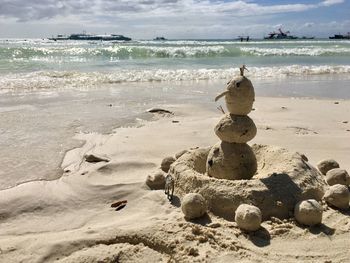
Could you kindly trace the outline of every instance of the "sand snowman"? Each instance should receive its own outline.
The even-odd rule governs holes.
[[[225,95],[226,106],[229,112],[223,116],[215,128],[215,132],[221,141],[214,145],[210,151],[207,159],[206,170],[208,175],[215,178],[232,180],[251,179],[256,172],[257,168],[257,161],[254,153],[247,142],[253,139],[256,135],[257,130],[253,120],[246,115],[251,112],[255,98],[254,88],[250,80],[244,76],[245,65],[240,68],[240,76],[232,79],[227,86],[227,90],[222,93],[215,98],[215,102]]]

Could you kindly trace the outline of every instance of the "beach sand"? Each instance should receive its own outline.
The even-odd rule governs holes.
[[[169,104],[161,106],[175,114],[153,114],[152,121],[141,120],[133,127],[120,127],[109,133],[78,133],[74,139],[86,141],[85,145],[67,152],[61,165],[64,174],[59,178],[51,181],[34,181],[20,184],[0,191],[0,262],[231,262],[308,262],[350,262],[350,210],[339,211],[324,205],[323,224],[308,228],[301,226],[292,219],[281,220],[274,218],[263,222],[261,230],[249,234],[241,231],[234,222],[228,221],[209,213],[203,218],[193,221],[185,220],[180,207],[180,200],[175,197],[173,202],[168,201],[163,190],[149,190],[145,183],[146,176],[159,166],[163,157],[172,156],[183,149],[214,145],[218,140],[213,130],[222,114],[217,110],[196,105]],[[313,165],[323,159],[332,158],[338,161],[341,167],[350,171],[350,100],[257,97],[251,117],[257,125],[258,133],[250,144],[258,143],[275,145],[305,154]],[[88,163],[83,158],[88,152],[108,158],[109,162]],[[110,204],[120,200],[128,200],[124,209],[116,211]]]

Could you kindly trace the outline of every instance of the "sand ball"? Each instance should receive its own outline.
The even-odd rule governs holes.
[[[166,173],[161,170],[158,170],[147,176],[146,182],[147,186],[148,186],[153,190],[155,190],[164,189],[165,185],[165,181]]]
[[[244,143],[230,143],[222,141],[214,145],[211,149],[208,155],[206,167],[207,172],[209,176],[221,179],[236,180],[246,179],[247,180],[252,178],[255,173],[257,169],[257,161],[255,155],[250,146]]]
[[[253,139],[256,135],[257,129],[252,119],[247,116],[228,114],[226,114],[219,122],[214,129],[217,136],[223,141],[234,143],[245,143]]]
[[[261,224],[262,219],[262,215],[260,210],[258,207],[251,205],[245,204],[241,204],[237,209],[235,213],[235,220],[239,228],[240,228],[247,231],[255,231],[259,229]]]
[[[170,156],[165,158],[164,158],[161,163],[161,168],[164,172],[168,172],[170,168],[170,166],[175,160],[175,158]]]
[[[189,151],[187,150],[183,150],[175,154],[175,159],[177,159],[181,157],[183,155]]]
[[[321,160],[317,165],[317,167],[322,174],[325,175],[330,170],[335,168],[339,168],[340,167],[338,163],[335,160],[331,159]]]
[[[347,209],[349,206],[350,197],[350,193],[347,187],[343,185],[339,184],[334,184],[336,185],[331,186],[326,192],[324,196],[325,201],[329,204],[338,208],[343,209]]]
[[[184,196],[181,205],[182,212],[184,213],[185,217],[189,219],[193,219],[198,218],[204,215],[207,211],[207,205],[206,201],[202,195],[197,193],[189,193]]]
[[[255,95],[254,88],[250,80],[244,76],[240,76],[230,81],[227,87],[228,92],[225,97],[226,105],[228,110],[231,114],[242,115],[246,115],[250,113],[252,109],[254,100],[255,100]]]
[[[336,169],[329,170],[326,174],[326,182],[331,186],[337,184],[339,184],[349,186],[350,184],[350,177],[346,170],[345,170],[338,168],[334,168]]]
[[[320,224],[322,221],[322,215],[323,211],[322,207],[317,201],[313,199],[311,199],[307,200],[301,201],[297,203],[294,209],[294,215],[296,220],[301,224],[310,226]]]

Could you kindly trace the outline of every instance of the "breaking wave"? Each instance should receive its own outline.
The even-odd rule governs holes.
[[[187,69],[167,70],[163,69],[153,70],[122,70],[105,73],[101,72],[56,71],[41,71],[29,73],[5,74],[0,80],[0,90],[3,92],[9,91],[50,89],[71,88],[76,88],[80,89],[102,85],[106,85],[115,83],[132,82],[172,81],[191,81],[206,80],[229,79],[238,72],[236,68],[230,68],[226,69]],[[270,67],[250,67],[247,76],[252,76],[256,79],[275,78],[283,78],[289,76],[300,76],[330,74],[350,74],[350,65],[338,66],[327,65],[319,66],[310,66],[290,65],[292,66]]]
[[[343,55],[350,55],[350,48],[342,47],[343,48],[338,47],[332,48],[317,47],[313,47],[307,46],[309,47],[283,48],[271,48],[249,47],[241,47],[241,51],[251,55],[258,56],[322,56]]]

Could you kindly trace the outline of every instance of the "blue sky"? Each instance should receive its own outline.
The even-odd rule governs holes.
[[[58,34],[67,34],[85,31],[93,33],[117,33],[126,35],[136,39],[148,39],[157,36],[164,36],[168,38],[234,38],[239,35],[247,35],[260,38],[268,33],[281,27],[294,35],[305,36],[327,37],[336,33],[345,33],[350,31],[350,7],[349,0],[304,0],[293,1],[283,0],[279,1],[231,0],[95,0],[0,0],[0,37],[46,37]]]

